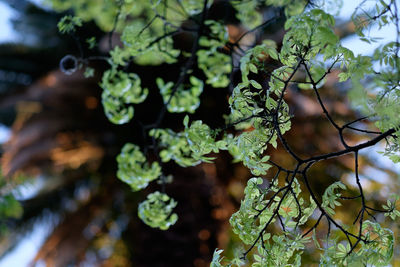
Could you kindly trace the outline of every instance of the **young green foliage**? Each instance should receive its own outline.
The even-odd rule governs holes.
[[[100,86],[103,88],[102,101],[106,116],[112,122],[116,124],[124,124],[133,118],[134,110],[132,106],[126,106],[129,104],[138,104],[143,102],[146,98],[148,94],[148,88],[141,88],[141,82],[140,78],[137,74],[118,71],[114,69],[110,69],[104,73]]]
[[[185,133],[177,133],[169,129],[152,129],[149,133],[150,135],[159,140],[159,144],[162,148],[159,153],[162,162],[167,162],[171,160],[175,161],[179,165],[183,167],[193,166],[198,165],[201,161],[197,158],[192,158],[192,151],[184,134]]]
[[[219,50],[224,47],[228,40],[228,34],[226,29],[224,25],[216,21],[209,20],[204,23],[211,29],[211,38],[203,37],[200,38],[200,45],[204,48],[197,51],[198,63],[198,67],[203,70],[207,78],[206,83],[211,85],[214,87],[225,87],[229,84],[229,80],[228,75],[232,72],[231,64],[231,60],[230,56],[222,53]]]
[[[340,182],[336,182],[332,184],[325,190],[325,191],[322,197],[322,202],[321,206],[329,215],[333,216],[335,212],[334,211],[335,207],[337,206],[341,206],[341,203],[337,200],[341,197],[341,193],[338,193],[337,190],[346,190],[346,186],[342,183]]]
[[[185,128],[184,132],[190,149],[193,153],[192,154],[193,158],[201,160],[204,162],[210,162],[215,158],[207,157],[203,156],[212,152],[216,153],[220,150],[227,150],[226,144],[227,145],[226,141],[221,140],[216,142],[213,137],[213,133],[210,127],[200,121],[193,121],[189,127],[189,118],[190,117],[186,116],[183,123],[184,123]]]
[[[175,224],[178,218],[178,216],[174,213],[172,213],[173,209],[176,207],[177,203],[174,199],[171,198],[167,195],[157,191],[148,195],[146,200],[140,203],[138,209],[138,215],[142,220],[146,224],[154,228],[158,228],[162,230],[167,230],[171,226]]]
[[[199,95],[203,92],[203,81],[193,76],[190,76],[190,88],[185,90],[183,84],[174,89],[174,83],[170,82],[165,83],[161,78],[157,78],[156,82],[164,101],[167,106],[168,111],[172,113],[180,113],[184,112],[193,113],[199,107],[200,103]]]
[[[229,136],[228,143],[228,149],[232,156],[234,157],[235,161],[242,162],[245,166],[249,168],[251,172],[255,175],[265,174],[267,170],[272,166],[268,164],[269,156],[267,155],[263,155],[267,147],[267,142],[270,137],[270,134],[264,130],[260,129],[255,129],[255,130],[243,133],[235,137]]]
[[[148,183],[158,178],[161,174],[161,168],[158,163],[159,162],[154,162],[150,165],[147,160],[143,153],[140,151],[139,147],[130,143],[128,143],[123,146],[121,153],[117,157],[118,166],[118,170],[117,175],[119,179],[130,185],[133,191],[137,191],[147,187]]]
[[[153,150],[160,161],[150,164],[137,145],[127,143],[117,159],[119,169],[117,175],[135,191],[145,188],[149,183],[162,175],[161,162],[173,161],[183,167],[194,166],[203,162],[212,162],[219,151],[228,150],[236,162],[242,163],[254,176],[269,175],[268,171],[279,169],[269,187],[267,179],[260,177],[249,178],[239,210],[229,219],[233,231],[249,249],[231,260],[221,258],[222,250],[215,250],[210,266],[243,265],[248,255],[254,267],[273,266],[301,266],[303,253],[311,238],[308,234],[312,232],[316,247],[321,251],[320,266],[383,266],[389,264],[393,255],[394,237],[390,230],[366,219],[373,209],[367,206],[358,174],[356,180],[360,197],[345,199],[341,192],[350,190],[343,182],[336,182],[327,187],[322,195],[317,194],[309,184],[306,171],[316,162],[348,154],[376,144],[379,140],[386,140],[387,144],[384,154],[395,162],[400,162],[400,143],[399,138],[400,120],[399,65],[399,32],[396,40],[379,46],[372,56],[354,55],[352,51],[342,46],[335,32],[335,18],[327,5],[336,10],[340,3],[332,0],[308,1],[268,0],[230,1],[242,27],[249,27],[248,34],[264,27],[263,8],[268,4],[280,9],[286,14],[285,32],[280,48],[274,41],[264,40],[250,49],[231,42],[224,22],[210,19],[206,14],[212,4],[199,0],[165,1],[109,1],[104,5],[109,10],[90,10],[84,14],[83,0],[67,4],[59,0],[52,0],[60,9],[73,7],[77,17],[67,17],[59,26],[61,32],[71,33],[85,21],[93,19],[104,29],[121,33],[122,46],[111,47],[109,62],[112,68],[104,73],[101,85],[103,89],[102,100],[106,115],[112,123],[121,124],[129,122],[135,113],[132,104],[143,103],[149,90],[142,88],[139,75],[124,71],[133,62],[139,65],[169,63],[177,63],[182,58],[188,60],[181,69],[176,83],[154,78],[164,105],[160,117],[147,132],[152,139]],[[293,111],[289,109],[286,93],[294,87],[301,89],[311,89],[315,95],[324,115],[338,132],[345,149],[323,155],[307,158],[305,154],[298,156],[286,140],[285,134],[290,130]],[[360,147],[347,145],[343,132],[348,125],[336,123],[325,107],[319,94],[333,69],[337,70],[338,83],[351,79],[352,87],[349,95],[353,105],[366,116],[374,115],[375,124],[382,133],[375,132],[377,139],[370,139]],[[205,83],[215,88],[228,86],[233,89],[228,100],[230,112],[225,118],[229,125],[223,130],[215,130],[197,118],[189,123],[189,116],[184,117],[184,130],[161,128],[164,110],[170,113],[195,113],[199,106]],[[353,15],[357,33],[364,42],[375,42],[374,38],[366,35],[366,30],[376,25],[380,28],[390,24],[399,27],[399,18],[395,0],[377,2],[374,10],[365,12],[361,5]],[[149,226],[165,230],[177,221],[177,216],[173,211],[177,203],[165,194],[157,191],[139,205],[139,217]],[[344,201],[361,199],[361,210],[355,222],[358,232],[350,233],[351,227],[337,220],[336,208]],[[266,149],[278,147],[278,139],[291,159],[287,162],[297,162],[296,168],[288,170],[271,161]],[[176,49],[172,36],[182,32],[194,40],[192,54]],[[330,228],[335,226],[326,244],[321,246],[315,232],[325,218]],[[397,195],[394,201],[388,200],[382,211],[387,218],[396,219],[400,214],[396,207]],[[240,67],[241,81],[233,85],[232,67]],[[240,57],[240,66],[234,66],[236,55]],[[280,181],[280,172],[286,173],[285,182]],[[116,15],[123,22],[110,23]],[[159,179],[159,183],[165,190],[165,179]],[[85,75],[89,76],[93,74],[88,67]],[[194,71],[200,70],[204,73],[203,77]],[[380,66],[379,72],[374,69],[376,64]],[[228,133],[231,127],[237,131]],[[358,157],[355,164],[358,173]],[[99,15],[105,17],[100,23]]]
[[[347,242],[337,242],[337,241],[327,248],[321,256],[320,266],[364,266],[368,265],[377,266],[387,266],[392,258],[393,254],[394,238],[392,230],[382,228],[380,224],[365,220],[362,227],[363,236],[366,238],[367,242],[362,242],[360,247],[357,251],[350,254],[351,248],[350,244]]]
[[[79,17],[68,15],[62,18],[57,25],[60,33],[65,34],[67,34],[75,32],[77,27],[81,27],[82,25],[82,21]]]

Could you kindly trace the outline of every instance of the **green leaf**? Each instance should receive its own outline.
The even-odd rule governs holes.
[[[121,153],[117,156],[118,168],[117,175],[119,179],[130,185],[133,191],[137,191],[147,187],[148,183],[158,178],[161,174],[161,168],[157,162],[154,162],[150,165],[138,146],[130,143],[126,143],[122,149]]]
[[[121,71],[117,71],[114,69],[110,69],[103,74],[102,81],[100,85],[103,89],[102,98],[103,107],[106,115],[110,121],[116,124],[123,124],[128,122],[133,116],[134,111],[132,106],[127,107],[128,104],[135,104],[142,103],[146,98],[148,94],[148,89],[141,87],[141,82],[140,78],[137,74],[131,73],[129,74]]]
[[[2,197],[0,197],[0,218],[3,219],[11,218],[20,219],[23,214],[23,208],[19,201],[15,199],[14,195],[9,194]]]
[[[81,18],[76,16],[67,15],[63,17],[60,20],[57,25],[60,32],[60,33],[65,34],[69,34],[75,32],[77,27],[81,27],[82,25],[82,20]]]
[[[178,217],[175,213],[171,213],[178,203],[167,195],[157,191],[148,195],[146,200],[140,203],[138,209],[138,215],[141,220],[148,225],[154,228],[158,228],[162,230],[166,230],[177,222]]]
[[[258,89],[262,89],[262,86],[257,82],[253,80],[250,80],[250,84],[255,88]]]
[[[203,91],[203,82],[199,79],[191,75],[190,80],[190,84],[188,89],[185,89],[185,86],[181,85],[174,89],[174,84],[171,82],[166,83],[160,78],[155,79],[158,87],[159,87],[161,95],[163,96],[164,102],[167,106],[168,111],[172,113],[178,113],[185,112],[194,113],[199,106],[200,105],[200,101],[199,97]]]

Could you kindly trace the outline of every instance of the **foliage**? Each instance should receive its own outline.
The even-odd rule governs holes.
[[[171,213],[177,204],[175,201],[165,194],[164,194],[157,191],[148,195],[146,200],[140,203],[138,209],[138,214],[141,219],[148,225],[154,228],[159,228],[162,230],[166,230],[177,221],[178,217],[175,213]]]
[[[9,183],[2,173],[2,171],[0,168],[0,187],[2,190],[0,197],[0,233],[4,233],[7,229],[6,224],[7,226],[7,220],[14,219],[20,219],[23,215],[24,212],[22,204],[17,200],[16,195],[18,191],[16,190],[12,190],[15,185]],[[23,183],[27,178],[23,176],[19,175],[14,180],[19,183]]]
[[[140,78],[137,74],[131,73],[127,73],[113,69],[112,69],[105,72],[103,75],[101,86],[103,89],[102,100],[106,115],[110,121],[116,124],[123,124],[128,122],[133,117],[134,111],[133,106],[125,106],[129,104],[137,104],[143,102],[146,98],[149,90],[141,88],[140,83],[141,83]]]
[[[176,88],[173,88],[174,85],[172,81],[165,84],[161,78],[157,78],[156,82],[159,88],[160,88],[160,92],[163,98],[164,102],[167,106],[168,111],[172,113],[179,113],[183,112],[194,113],[197,108],[199,107],[200,103],[199,97],[203,90],[203,82],[192,75],[190,78],[190,88],[184,91],[184,86],[180,86]]]
[[[220,150],[228,150],[236,162],[240,162],[256,176],[248,180],[240,208],[230,219],[231,228],[248,248],[230,260],[221,258],[222,250],[215,250],[211,266],[240,265],[250,256],[254,266],[302,266],[302,254],[311,243],[311,233],[320,230],[321,220],[326,219],[329,228],[325,247],[319,245],[320,240],[313,234],[317,249],[321,251],[320,266],[359,266],[369,264],[380,266],[388,264],[393,256],[394,236],[392,231],[366,219],[372,213],[382,213],[394,220],[399,216],[395,203],[388,200],[381,210],[368,206],[359,173],[359,152],[384,140],[388,143],[383,154],[398,163],[400,147],[398,136],[400,122],[399,87],[400,80],[399,59],[399,16],[395,1],[378,1],[374,11],[366,12],[361,5],[354,13],[353,18],[359,39],[368,43],[377,41],[365,33],[375,25],[382,27],[389,24],[397,27],[397,40],[378,47],[372,56],[357,56],[342,45],[334,30],[336,18],[323,6],[336,1],[274,1],[268,0],[230,1],[241,24],[249,28],[237,41],[231,40],[224,21],[208,19],[207,13],[211,8],[211,1],[162,1],[111,1],[83,13],[82,1],[54,1],[53,5],[59,9],[73,8],[76,17],[66,17],[58,24],[62,33],[72,33],[81,22],[93,19],[103,30],[121,33],[122,46],[111,47],[109,59],[110,69],[104,72],[101,84],[103,89],[102,100],[105,113],[112,123],[121,124],[129,122],[134,116],[133,104],[144,103],[149,91],[141,87],[140,75],[126,71],[131,64],[170,64],[184,60],[177,79],[165,82],[161,77],[154,77],[164,104],[156,121],[143,127],[143,132],[152,139],[152,150],[145,149],[144,154],[137,145],[127,143],[117,158],[119,168],[117,176],[135,191],[145,188],[151,181],[159,179],[164,193],[165,185],[161,165],[172,160],[183,167],[194,166],[202,162],[212,162]],[[324,115],[336,132],[344,149],[320,155],[297,155],[283,135],[290,130],[293,117],[286,96],[291,88],[311,90]],[[194,114],[199,106],[205,83],[215,90],[220,87],[232,88],[228,101],[230,112],[226,117],[227,126],[213,129],[201,120],[189,122],[190,117],[186,115],[182,132],[160,127],[166,112]],[[350,190],[344,183],[337,181],[326,188],[321,197],[310,184],[309,171],[315,163],[350,154],[354,157],[354,179],[358,192],[356,197],[342,197]],[[354,107],[364,116],[352,121],[336,120],[326,107],[320,93],[332,69],[338,72],[338,83],[351,79],[352,86],[349,95]],[[166,230],[177,221],[177,215],[172,212],[177,203],[167,195],[158,191],[149,195],[139,206],[139,217],[150,226]],[[251,47],[241,46],[241,38],[268,25],[269,21],[263,21],[262,11],[270,5],[286,14],[285,34],[279,47],[273,40],[265,40]],[[336,219],[336,212],[342,201],[359,201],[360,209],[352,227]],[[271,148],[278,148],[278,143],[286,152],[292,167],[288,169],[270,160]],[[171,36],[182,32],[193,38],[191,52],[177,49]],[[343,133],[348,128],[363,134],[375,134],[369,140],[350,146]],[[353,127],[355,123],[372,116],[378,131],[373,132]],[[241,79],[236,83],[232,77],[235,68],[241,71]],[[147,160],[151,155],[158,159],[150,165]],[[270,182],[263,176],[276,173]],[[192,27],[185,27],[184,19],[190,20]],[[194,76],[195,70],[202,71],[204,76]]]
[[[21,204],[17,201],[13,195],[6,195],[0,199],[0,218],[10,218],[8,217],[14,218],[18,218],[22,216],[23,210]]]
[[[194,159],[191,155],[192,153],[190,148],[188,142],[183,133],[176,133],[170,129],[152,129],[149,134],[154,137],[160,140],[160,146],[164,148],[160,150],[160,157],[163,162],[167,162],[172,159],[178,164],[183,167],[194,166],[200,163],[199,159]]]
[[[229,83],[228,75],[232,70],[229,56],[219,52],[219,48],[223,46],[228,40],[228,35],[227,31],[224,26],[220,23],[213,21],[208,20],[203,23],[208,26],[211,32],[209,38],[203,37],[205,36],[200,37],[199,44],[205,49],[200,49],[197,51],[198,63],[199,68],[203,70],[207,78],[206,82],[214,87],[226,87]]]
[[[69,34],[73,32],[75,32],[76,28],[82,26],[82,20],[78,17],[67,15],[68,16],[64,16],[57,25],[60,32],[60,33],[67,34],[65,33]]]
[[[133,190],[137,191],[147,187],[148,183],[158,178],[161,174],[161,168],[157,162],[153,162],[151,166],[147,163],[147,159],[140,150],[139,147],[133,144],[127,143],[123,147],[121,152],[117,158],[118,166],[118,170],[117,175],[119,179],[130,185]]]

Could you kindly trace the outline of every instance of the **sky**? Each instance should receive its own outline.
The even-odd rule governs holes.
[[[0,261],[0,267],[8,267],[13,266],[17,267],[22,266],[27,266],[37,252],[40,246],[45,240],[46,236],[50,233],[52,226],[51,220],[48,220],[35,224],[31,232],[25,236],[17,246],[4,257]],[[10,21],[17,13],[1,0],[0,1],[0,42],[14,41],[18,40],[18,35],[13,30]],[[350,49],[356,54],[370,55],[377,46],[379,46],[380,42],[370,45],[361,41],[356,37],[349,37],[342,40],[342,45]],[[344,20],[349,19],[353,11],[359,4],[362,0],[343,0],[343,5],[338,17]],[[371,31],[371,34],[376,37],[382,37],[381,42],[386,42],[390,40],[394,40],[396,36],[395,27],[384,27],[378,31],[376,28]],[[0,144],[5,142],[10,137],[10,130],[0,123]],[[389,160],[385,159],[381,163],[386,165],[390,164],[394,166]],[[41,3],[41,0],[32,0],[32,2]],[[32,194],[28,189],[24,194]],[[375,1],[368,1],[371,3],[375,3]]]
[[[374,49],[378,47],[381,43],[385,43],[389,41],[394,41],[396,37],[396,29],[394,25],[389,26],[391,27],[384,27],[380,29],[376,27],[372,29],[370,33],[372,37],[377,37],[382,38],[379,42],[371,44],[359,40],[358,36],[351,36],[341,40],[343,46],[353,51],[355,55],[361,54],[362,55],[370,55],[373,53]],[[339,14],[339,18],[346,19],[350,18],[352,14],[356,7],[360,4],[361,0],[343,0],[343,6]],[[372,1],[370,0],[365,3],[366,8],[370,7],[371,8],[376,4],[376,0]],[[396,0],[400,4],[400,0]]]
[[[47,219],[35,223],[32,230],[27,233],[20,243],[0,260],[0,267],[20,267],[29,266],[29,264],[35,256],[41,244],[43,244],[47,237],[49,233],[49,229],[53,229],[54,220]],[[44,266],[39,263],[34,266],[39,267]]]
[[[16,39],[16,34],[14,33],[10,23],[10,17],[11,19],[15,15],[15,11],[14,11],[5,3],[0,0],[0,42],[8,41],[12,41]]]

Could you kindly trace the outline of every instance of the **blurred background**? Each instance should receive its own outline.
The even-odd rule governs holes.
[[[182,61],[171,65],[134,65],[129,68],[141,76],[143,85],[151,90],[149,101],[135,107],[135,120],[126,125],[116,126],[107,121],[101,106],[99,80],[107,65],[101,62],[93,62],[94,77],[85,79],[82,70],[68,76],[59,70],[59,62],[66,54],[77,55],[82,52],[79,43],[93,36],[100,42],[96,49],[84,51],[87,55],[107,55],[108,50],[102,46],[108,36],[92,22],[85,23],[77,34],[78,38],[58,34],[57,23],[61,17],[69,12],[58,13],[41,0],[0,0],[0,147],[2,176],[0,180],[0,266],[208,266],[215,248],[225,248],[228,257],[241,247],[238,238],[230,232],[228,220],[240,204],[246,182],[252,175],[241,164],[233,164],[230,155],[221,152],[214,164],[204,164],[184,169],[172,163],[167,164],[165,172],[174,176],[174,182],[167,186],[167,193],[179,202],[176,211],[179,217],[178,223],[167,231],[154,230],[144,224],[137,218],[137,206],[147,194],[160,187],[155,183],[142,192],[131,192],[128,186],[117,179],[115,157],[126,142],[141,143],[142,139],[139,124],[154,121],[162,104],[161,97],[156,93],[155,76],[178,77]],[[287,95],[295,119],[287,138],[299,155],[314,155],[340,149],[340,141],[334,130],[323,117],[319,106],[311,93],[294,88]],[[361,164],[362,184],[372,207],[380,207],[392,192],[399,193],[399,168],[380,156],[374,148],[363,152]],[[346,156],[314,165],[310,172],[315,190],[320,193],[332,182],[340,180],[348,185],[355,195],[357,189],[353,173],[353,158]],[[337,83],[337,72],[333,71],[328,77],[322,93],[328,108],[338,120],[349,121],[361,115],[347,102],[346,93],[352,83]],[[228,114],[227,96],[229,88],[206,88],[202,96],[201,106],[194,116],[214,127],[224,125],[222,114]],[[360,1],[346,1],[339,13],[336,32],[342,39],[342,44],[357,54],[371,55],[380,42],[369,45],[358,41],[354,35],[354,26],[350,21],[351,14]],[[279,43],[282,37],[283,18],[259,33],[264,38],[273,38]],[[339,208],[337,214],[339,220],[351,224],[356,215],[357,203],[350,202],[343,208]],[[292,164],[283,150],[268,150],[273,160],[289,168]],[[388,27],[371,32],[385,42],[396,37],[396,29]],[[179,130],[183,116],[167,115],[162,126]],[[311,247],[304,256],[304,265],[318,266],[318,252]],[[372,137],[348,132],[344,134],[351,144]],[[187,38],[176,38],[177,46],[186,47],[192,45]],[[398,224],[386,221],[397,237],[399,232]],[[396,247],[393,266],[400,266],[398,246]],[[361,122],[356,126],[374,130],[373,124]],[[327,225],[322,223],[320,237],[324,236]],[[230,27],[244,30],[232,21]],[[383,216],[377,215],[378,221],[384,221]],[[268,14],[269,7],[261,11]],[[118,42],[118,31],[114,37]],[[272,172],[265,177],[274,176]]]

